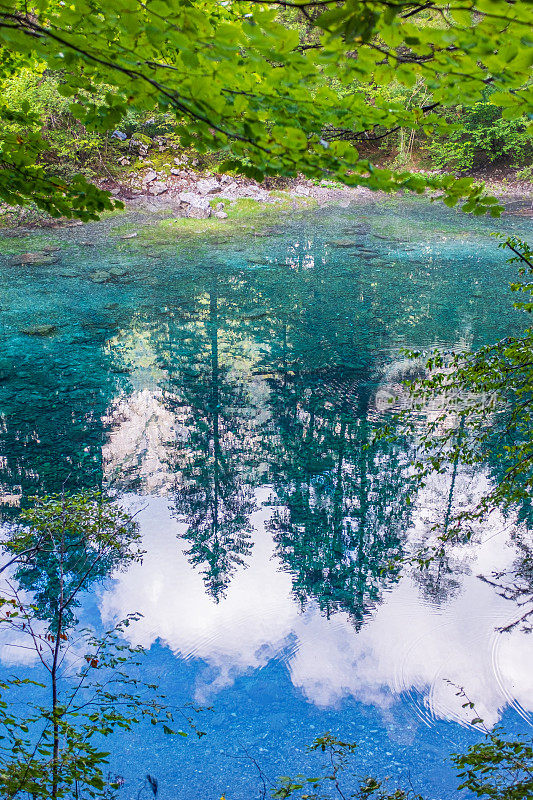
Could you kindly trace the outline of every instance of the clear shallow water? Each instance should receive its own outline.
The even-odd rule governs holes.
[[[446,757],[477,739],[451,683],[463,686],[488,724],[503,720],[509,729],[529,731],[533,709],[532,641],[518,631],[502,638],[494,627],[512,618],[515,609],[476,576],[511,563],[516,555],[507,539],[513,523],[496,515],[476,534],[480,544],[453,553],[452,570],[436,582],[386,568],[445,513],[449,490],[447,479],[433,482],[408,506],[410,442],[382,443],[365,450],[406,367],[402,348],[473,348],[520,331],[524,323],[505,285],[513,276],[488,233],[493,229],[527,235],[528,221],[516,217],[488,223],[421,203],[390,202],[362,207],[308,212],[247,236],[171,236],[135,222],[140,236],[122,241],[114,230],[124,219],[3,241],[0,380],[0,478],[7,519],[15,515],[19,494],[59,490],[65,479],[69,487],[113,486],[139,514],[146,552],[144,562],[96,587],[83,613],[96,627],[138,610],[145,616],[132,630],[131,639],[150,649],[146,670],[173,698],[214,706],[201,722],[209,735],[176,744],[145,730],[117,741],[114,767],[127,778],[125,793],[134,797],[146,771],[159,777],[162,798],[259,797],[260,787],[251,754],[270,777],[317,767],[304,747],[328,729],[360,744],[355,772],[397,777],[434,800],[452,797],[457,782]],[[16,267],[13,255],[48,245],[61,247],[56,264]],[[475,497],[489,478],[484,474],[459,476],[454,503]],[[50,336],[29,335],[34,325],[55,325]],[[1,651],[5,664],[14,664],[19,656],[6,644]]]

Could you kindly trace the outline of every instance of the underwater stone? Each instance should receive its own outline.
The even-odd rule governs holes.
[[[0,363],[0,382],[6,381],[12,377],[13,372],[11,364]]]
[[[45,265],[57,263],[59,259],[59,256],[50,251],[38,251],[40,252],[27,253],[17,256],[13,260],[14,265]]]
[[[94,272],[91,276],[91,280],[96,283],[104,283],[109,282],[112,278],[111,272],[101,270]]]
[[[252,259],[250,263],[253,265],[266,265],[271,266],[272,264],[272,260],[268,258],[264,257],[257,257]]]
[[[53,324],[44,324],[32,326],[21,331],[24,335],[33,336],[38,336],[43,337],[51,335],[57,331],[57,326]]]
[[[333,240],[327,243],[328,244],[333,247],[340,248],[354,247],[356,243],[352,239],[348,239],[344,238],[346,239],[341,239]]]

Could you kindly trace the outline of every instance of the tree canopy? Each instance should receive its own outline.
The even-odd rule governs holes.
[[[223,166],[259,179],[269,175],[304,176],[314,179],[331,178],[344,183],[385,190],[435,191],[449,206],[461,201],[464,211],[499,213],[499,205],[471,178],[419,174],[376,167],[358,153],[358,142],[385,137],[399,128],[434,134],[454,130],[455,123],[435,111],[461,102],[473,104],[490,94],[490,102],[502,108],[504,120],[520,117],[532,107],[530,82],[532,7],[526,0],[455,0],[451,3],[411,0],[195,0],[77,0],[71,3],[54,0],[34,0],[30,8],[24,0],[0,0],[1,80],[23,67],[61,73],[60,93],[71,99],[70,112],[91,130],[114,130],[132,107],[172,112],[181,143],[201,151],[214,149],[228,154]],[[86,220],[112,205],[111,199],[80,176],[68,182],[55,177],[40,157],[47,146],[39,130],[39,120],[28,104],[16,110],[3,101],[0,114],[7,124],[0,138],[0,198],[11,204],[35,203],[53,215],[74,215]],[[394,81],[408,89],[422,79],[428,91],[422,105],[410,104],[378,90]]]

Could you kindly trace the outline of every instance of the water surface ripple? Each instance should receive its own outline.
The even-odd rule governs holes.
[[[21,497],[68,488],[109,488],[138,515],[146,554],[143,561],[95,586],[82,611],[83,621],[98,628],[137,610],[143,615],[127,634],[149,650],[146,671],[175,700],[212,706],[202,723],[208,736],[174,744],[153,731],[139,730],[113,743],[112,769],[126,777],[126,796],[135,797],[146,772],[158,777],[162,798],[250,800],[261,795],[252,756],[270,776],[317,769],[305,746],[327,729],[358,743],[355,773],[389,775],[433,800],[453,798],[456,779],[446,757],[480,738],[470,722],[477,715],[489,726],[501,721],[512,731],[529,731],[533,718],[533,639],[517,629],[502,636],[496,628],[511,621],[516,609],[478,576],[513,566],[520,554],[517,542],[530,542],[528,509],[518,519],[496,513],[427,574],[399,565],[444,517],[450,498],[450,475],[436,476],[421,491],[412,485],[410,462],[416,442],[400,435],[396,441],[374,438],[402,396],[401,380],[415,370],[404,351],[437,348],[470,350],[521,331],[524,323],[505,285],[515,277],[489,235],[493,228],[527,236],[525,219],[508,216],[496,224],[418,202],[385,201],[369,205],[308,211],[247,234],[175,233],[169,221],[128,216],[75,228],[0,237],[0,266],[4,287],[0,316],[0,488],[5,525],[16,518]],[[475,473],[459,470],[451,497],[452,509],[471,504],[499,475],[498,464],[485,464]],[[3,636],[0,651],[5,668],[36,670]],[[48,249],[56,255],[42,264],[20,264],[20,253]],[[475,703],[475,715],[464,706],[462,691]],[[423,409],[421,423],[435,411]]]

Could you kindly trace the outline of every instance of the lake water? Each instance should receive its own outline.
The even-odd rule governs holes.
[[[21,495],[108,486],[138,515],[146,554],[142,563],[96,584],[82,609],[82,619],[98,629],[135,611],[144,614],[127,635],[149,650],[144,673],[177,702],[212,706],[197,717],[206,737],[175,740],[142,727],[113,741],[112,769],[126,778],[122,796],[135,798],[147,773],[158,777],[161,798],[250,800],[263,795],[257,764],[267,778],[317,770],[318,757],[305,751],[314,738],[329,731],[358,744],[353,776],[382,775],[433,800],[456,797],[457,778],[447,757],[481,738],[456,692],[462,687],[488,726],[502,721],[510,732],[530,732],[533,722],[533,638],[517,629],[502,636],[495,628],[514,619],[518,609],[477,576],[512,566],[516,558],[513,519],[494,513],[467,545],[455,548],[443,572],[421,573],[398,564],[445,514],[450,498],[450,477],[441,476],[417,493],[408,463],[414,443],[405,438],[368,444],[386,419],[407,368],[405,349],[473,349],[522,330],[525,318],[513,308],[507,284],[515,275],[489,234],[493,229],[528,236],[529,221],[509,215],[498,221],[479,220],[423,202],[382,201],[371,204],[298,213],[239,233],[177,233],[170,223],[129,215],[79,227],[0,238],[3,290],[0,312],[0,487],[6,524],[15,517]],[[490,465],[474,474],[460,471],[451,500],[453,510],[475,499],[492,480]],[[0,652],[5,669],[33,671],[30,657],[13,648],[4,635]],[[49,264],[20,266],[15,256],[47,247],[60,248]]]

